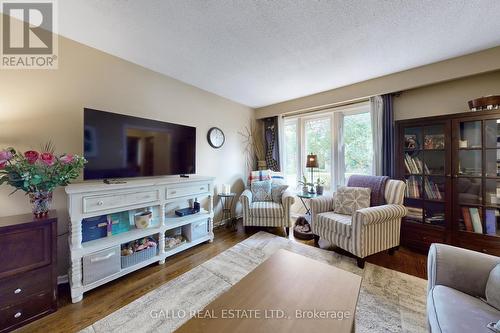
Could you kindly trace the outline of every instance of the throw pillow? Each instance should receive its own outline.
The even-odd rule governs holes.
[[[270,170],[261,170],[257,171],[251,171],[248,178],[247,182],[247,186],[251,186],[252,183],[256,181],[261,181],[270,180],[271,178]]]
[[[338,189],[335,198],[335,204],[334,212],[339,214],[352,215],[356,211],[360,209],[370,207],[370,198],[371,190],[370,188],[356,187],[349,187],[343,186]]]
[[[492,270],[489,275],[488,281],[487,281],[485,293],[487,303],[492,306],[498,310],[500,310],[500,264],[497,264]]]
[[[266,180],[262,181],[255,181],[251,183],[251,191],[253,196],[253,200],[254,202],[263,201],[270,201],[272,200],[271,189],[271,180]]]
[[[288,186],[289,185],[273,185],[272,188],[271,192],[272,196],[272,200],[273,202],[281,204],[282,203],[282,199],[283,193],[287,190]]]

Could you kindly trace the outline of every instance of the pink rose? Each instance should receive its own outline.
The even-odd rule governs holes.
[[[24,155],[27,160],[29,164],[33,164],[38,160],[39,154],[38,152],[34,151],[30,150],[32,151],[26,151],[24,154]]]
[[[4,169],[5,167],[7,162],[5,161],[0,161],[0,170]]]
[[[66,154],[62,156],[58,159],[60,160],[62,164],[68,164],[72,162],[73,162],[74,158],[75,157],[71,154]]]
[[[43,163],[48,166],[52,166],[54,164],[55,160],[54,155],[48,152],[45,152],[40,154],[40,159],[42,162]]]
[[[4,150],[0,151],[0,163],[4,163],[10,160],[13,156],[12,152],[9,150]]]

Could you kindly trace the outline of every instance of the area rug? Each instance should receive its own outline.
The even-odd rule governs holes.
[[[354,259],[343,256],[334,252],[320,249],[265,232],[261,231],[211,259],[132,302],[83,330],[84,333],[132,332],[172,332],[190,318],[190,314],[202,309],[213,300],[228,289],[279,249],[284,249],[354,273],[363,277],[356,314],[356,332],[426,332],[425,308],[426,304],[426,280],[367,263],[364,270],[358,268]],[[318,286],[319,293],[322,286]]]

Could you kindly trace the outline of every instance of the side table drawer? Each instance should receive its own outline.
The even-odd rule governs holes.
[[[53,281],[52,272],[52,266],[48,266],[43,268],[20,274],[1,280],[0,281],[0,308],[2,308],[21,302],[30,296],[46,290],[51,290]]]
[[[0,329],[7,329],[9,332],[9,328],[15,326],[17,327],[24,322],[36,316],[44,313],[52,309],[52,292],[49,291],[30,297],[30,299],[18,304],[13,305],[5,308],[0,309]]]
[[[112,195],[93,196],[83,197],[83,212],[88,213],[100,211],[110,209],[122,207],[126,207],[131,205],[140,204],[158,201],[159,199],[159,193],[158,189],[153,191],[147,191],[127,193]]]

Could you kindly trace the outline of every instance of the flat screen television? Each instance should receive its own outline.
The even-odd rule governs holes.
[[[84,179],[108,179],[153,176],[195,174],[196,128],[182,125],[146,119],[85,108],[84,113],[84,156],[88,161],[84,169]]]

